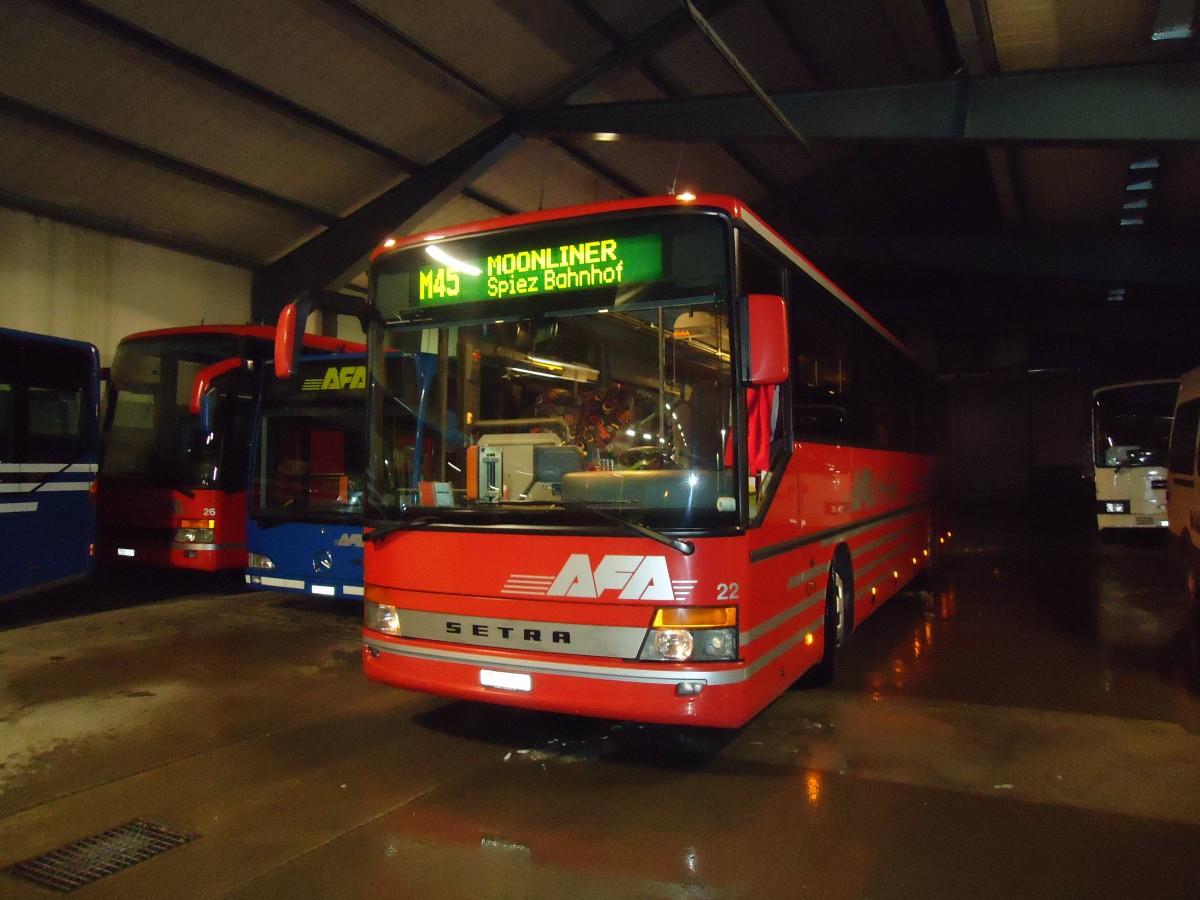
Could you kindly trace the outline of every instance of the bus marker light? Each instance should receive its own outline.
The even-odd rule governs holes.
[[[804,638],[804,642],[807,646],[813,644],[814,640],[814,635],[811,633],[807,633]]]
[[[480,682],[482,686],[514,691],[529,692],[532,688],[531,676],[528,674],[505,672],[482,669],[480,673]]]

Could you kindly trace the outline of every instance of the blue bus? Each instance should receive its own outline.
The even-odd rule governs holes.
[[[0,600],[84,578],[93,571],[95,552],[95,489],[100,453],[99,424],[100,370],[98,349],[90,343],[0,328],[0,559]]]
[[[266,378],[254,436],[249,490],[247,538],[249,557],[245,580],[254,589],[287,591],[332,598],[355,599],[363,598],[363,507],[367,452],[367,361],[364,353],[304,356],[289,379]],[[415,410],[401,403],[389,413],[389,430],[394,436],[391,464],[398,478],[413,479],[412,461],[417,445]],[[416,364],[414,354],[391,354],[387,365],[394,378],[414,380],[411,370]]]
[[[362,478],[365,471],[366,441],[365,387],[367,362],[361,353],[305,357],[290,380],[266,378],[254,437],[249,492],[247,538],[249,556],[245,579],[255,589],[287,591],[341,599],[361,599],[363,592],[363,543],[361,517]]]

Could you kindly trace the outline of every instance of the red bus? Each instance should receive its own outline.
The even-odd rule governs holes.
[[[690,202],[670,197],[613,202],[501,218],[391,242],[375,253],[369,272],[369,454],[366,498],[364,668],[370,680],[451,697],[598,717],[739,727],[810,668],[828,670],[855,627],[931,563],[939,542],[936,383],[894,338],[738,200],[706,195]],[[281,369],[306,305],[300,303],[280,316]],[[386,351],[403,351],[415,364],[398,374],[377,364]],[[397,405],[415,413],[418,428],[401,433],[386,412]]]
[[[104,448],[97,493],[97,555],[100,560],[125,560],[150,565],[211,571],[245,568],[249,448],[264,367],[274,350],[275,329],[263,326],[209,325],[147,331],[122,338],[117,348],[108,381],[102,433]],[[304,335],[304,352],[330,352],[364,348],[338,339]]]

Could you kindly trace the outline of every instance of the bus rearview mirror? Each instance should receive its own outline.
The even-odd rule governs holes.
[[[749,342],[748,382],[755,385],[779,384],[789,378],[789,360],[787,319],[785,301],[781,296],[764,294],[749,294],[747,298]]]

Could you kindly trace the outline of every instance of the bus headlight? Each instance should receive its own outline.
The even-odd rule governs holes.
[[[656,613],[638,656],[641,661],[694,662],[736,660],[738,655],[737,607],[704,607],[700,608],[660,608]]]
[[[397,609],[392,606],[366,601],[364,605],[364,624],[366,628],[397,636],[401,635],[401,623]]]
[[[666,629],[653,632],[655,649],[662,658],[677,661],[685,661],[692,658],[694,647],[694,639],[689,631],[678,629]]]
[[[267,556],[255,553],[249,553],[248,566],[250,568],[272,570],[276,568],[272,560]]]
[[[1109,500],[1105,501],[1101,501],[1101,513],[1108,514],[1126,514],[1130,512],[1130,502],[1127,500]]]
[[[175,533],[175,541],[187,543],[212,543],[214,539],[215,519],[184,519],[180,521],[180,526]]]

